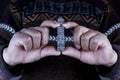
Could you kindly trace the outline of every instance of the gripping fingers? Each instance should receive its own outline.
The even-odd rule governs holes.
[[[41,32],[41,36],[42,34],[41,39],[41,43],[42,41],[41,46],[46,46],[48,43],[49,36],[49,32],[48,28],[44,27],[32,27],[30,28],[38,31]]]
[[[32,49],[32,40],[30,36],[24,33],[18,32],[13,36],[13,38],[11,40],[10,45],[14,44],[16,47],[21,47],[22,48],[23,46],[23,49],[28,50]]]
[[[101,47],[105,47],[103,46],[107,44],[102,44],[107,41],[103,40],[102,36],[99,35],[101,34],[97,34],[95,35],[92,37],[91,36],[90,43],[90,50],[94,50],[92,51],[96,50]]]
[[[81,26],[77,26],[74,30],[74,34],[73,35],[74,39],[74,43],[76,47],[76,48],[80,49],[81,47],[81,36],[89,30],[90,29],[85,28]]]
[[[91,38],[92,37],[96,35],[97,33],[94,32],[96,31],[90,30],[85,33],[81,35],[81,39],[80,43],[81,41],[81,46],[83,50],[90,50],[90,45],[89,47],[90,43],[91,42],[89,42]]]
[[[41,40],[41,33],[39,31],[32,29],[28,28],[30,29],[24,29],[20,31],[28,35],[32,38],[32,48],[35,49],[40,48]]]

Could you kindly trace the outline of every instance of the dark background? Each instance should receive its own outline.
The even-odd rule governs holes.
[[[119,16],[120,18],[120,0],[107,0],[109,1],[111,5],[115,10]]]

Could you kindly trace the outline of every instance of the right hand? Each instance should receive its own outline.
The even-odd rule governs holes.
[[[49,31],[47,27],[50,27],[55,28],[59,26],[60,25],[53,21],[45,21],[38,27],[34,27],[22,29],[21,31],[15,33],[10,42],[8,48],[5,48],[3,54],[4,61],[9,65],[14,66],[18,64],[32,63],[33,62],[40,60],[42,58],[49,56],[56,56],[60,55],[60,52],[55,50],[55,48],[51,46],[47,46],[48,43]]]

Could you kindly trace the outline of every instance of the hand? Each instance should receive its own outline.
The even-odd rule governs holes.
[[[56,51],[54,47],[48,46],[47,47],[48,41],[49,31],[47,27],[57,28],[56,27],[60,25],[53,21],[45,21],[41,24],[41,28],[40,26],[36,27],[27,28],[23,29],[20,31],[16,33],[15,33],[10,42],[8,48],[5,49],[3,53],[3,57],[6,63],[12,66],[14,66],[18,64],[32,63],[33,62],[40,60],[40,59],[45,57],[48,56],[52,56],[52,55],[56,56],[60,55],[60,52]]]
[[[74,26],[74,31],[73,36],[74,40],[74,44],[76,48],[71,47],[67,47],[63,53],[61,54],[65,55],[78,59],[83,62],[88,64],[101,65],[107,66],[111,66],[115,64],[117,60],[117,53],[113,50],[109,41],[105,35],[97,31],[92,30],[87,28],[83,26],[78,25],[77,23],[72,22],[68,22],[62,25],[64,26],[64,27],[68,29],[69,28],[73,28]]]

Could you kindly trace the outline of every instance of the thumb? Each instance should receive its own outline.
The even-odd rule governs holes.
[[[95,56],[92,51],[80,51],[74,48],[70,47],[69,47],[65,49],[65,52],[64,50],[62,54],[68,56],[72,57],[81,61],[88,64],[95,64],[96,63],[95,58]]]
[[[64,55],[75,58],[75,59],[79,59],[80,61],[80,51],[72,47],[68,47],[61,53]]]
[[[57,28],[57,27],[61,25],[55,21],[45,20],[45,22],[44,20],[40,26],[47,27]]]
[[[60,55],[60,51],[57,51],[54,47],[50,46],[48,46],[42,49],[41,50],[41,58],[43,58],[49,56],[59,56]]]
[[[62,25],[67,29],[73,28],[78,26],[78,24],[74,22],[67,22]]]

